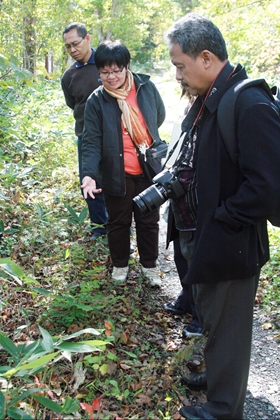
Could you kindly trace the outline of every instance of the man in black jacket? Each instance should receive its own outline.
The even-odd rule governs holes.
[[[86,101],[90,94],[101,85],[98,71],[96,67],[94,58],[95,50],[90,47],[90,37],[85,26],[78,22],[73,22],[66,26],[63,31],[63,38],[66,50],[75,61],[65,72],[62,77],[61,83],[65,98],[66,104],[74,111],[75,125],[75,133],[78,138],[78,158],[79,164],[80,184],[82,179],[82,135],[84,123],[84,112]],[[107,221],[107,213],[102,192],[93,200],[90,196],[86,199],[88,206],[90,218],[93,225],[94,231],[92,239],[97,239],[98,236],[106,234],[106,230],[105,225]]]
[[[209,333],[204,351],[207,382],[207,402],[201,406],[183,406],[180,411],[182,416],[189,419],[242,419],[249,371],[254,301],[261,267],[269,260],[269,247],[266,218],[270,215],[280,214],[280,141],[280,119],[270,99],[265,92],[256,87],[248,88],[239,95],[236,106],[236,128],[238,151],[238,165],[234,164],[226,150],[218,128],[217,109],[223,94],[235,83],[248,77],[242,65],[234,66],[229,62],[225,42],[219,30],[209,19],[191,12],[178,21],[167,31],[166,38],[168,42],[171,61],[176,68],[176,78],[196,100],[182,124],[182,130],[185,134],[185,141],[173,169],[185,190],[186,194],[172,203],[176,227],[179,231],[181,251],[189,263],[186,281],[192,285],[196,305],[203,328]]]

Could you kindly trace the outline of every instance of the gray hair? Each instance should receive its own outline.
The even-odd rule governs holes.
[[[63,29],[62,35],[63,37],[65,33],[67,33],[73,29],[75,29],[77,30],[77,34],[84,39],[87,34],[88,33],[86,28],[85,25],[79,22],[73,22],[69,24]]]
[[[197,13],[190,13],[187,14],[172,25],[167,31],[165,35],[165,38],[169,45],[174,44],[179,44],[182,52],[190,56],[194,59],[204,50],[208,50],[218,57],[220,61],[225,61],[228,57],[225,41],[218,27],[209,19]]]

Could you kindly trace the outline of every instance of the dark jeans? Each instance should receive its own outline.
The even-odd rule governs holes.
[[[103,192],[95,195],[95,199],[88,197],[86,200],[88,207],[90,219],[93,225],[102,225],[102,227],[93,227],[95,232],[102,234],[106,234],[107,214]],[[80,185],[82,182],[82,139],[78,137],[78,157],[79,169]],[[101,188],[100,187],[97,182],[97,188]],[[83,192],[81,189],[82,194],[83,196]]]
[[[188,261],[183,257],[181,250],[179,237],[173,241],[174,255],[174,260],[182,287],[182,289],[176,300],[181,307],[190,314],[192,315],[192,324],[197,327],[201,327],[201,325],[198,317],[194,300],[193,295],[192,286],[186,283],[185,279],[187,275],[188,269]]]
[[[146,268],[151,268],[156,266],[156,261],[158,257],[159,209],[154,210],[144,217],[132,199],[152,184],[141,175],[134,176],[126,174],[126,192],[125,196],[119,197],[104,194],[108,216],[107,230],[109,247],[113,265],[116,267],[127,267],[130,253],[130,230],[133,214],[136,228],[137,245],[141,264]]]

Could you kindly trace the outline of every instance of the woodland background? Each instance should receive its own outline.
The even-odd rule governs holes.
[[[172,320],[162,314],[159,295],[146,286],[139,272],[137,255],[132,256],[130,263],[132,268],[128,284],[118,290],[112,289],[109,278],[111,266],[106,239],[94,243],[89,240],[91,228],[84,202],[80,194],[78,180],[76,142],[72,112],[65,105],[60,86],[61,75],[69,63],[61,35],[64,26],[73,21],[81,21],[86,25],[92,37],[92,47],[104,39],[121,39],[132,52],[132,70],[150,73],[164,100],[167,110],[167,118],[161,129],[161,137],[169,140],[174,122],[179,120],[185,106],[174,78],[175,72],[170,63],[163,35],[171,23],[189,11],[199,11],[211,18],[219,26],[227,42],[230,59],[233,63],[242,62],[251,77],[265,77],[270,84],[280,84],[280,21],[278,0],[185,1],[173,0],[0,0],[0,9],[0,289],[1,328],[0,339],[0,419],[61,418],[128,419],[179,419],[178,410],[185,391],[180,382],[178,366],[191,352],[192,345],[178,346],[172,338]],[[279,230],[270,226],[271,260],[263,270],[257,303],[271,316],[270,328],[279,329],[279,266]],[[46,56],[53,58],[50,74],[46,70]]]
[[[74,1],[64,0],[2,0],[0,4],[1,21],[0,36],[0,52],[9,59],[17,58],[19,66],[31,71],[34,75],[44,73],[45,55],[52,52],[54,56],[55,75],[59,76],[67,65],[67,55],[62,43],[61,34],[63,27],[71,21],[82,21],[87,27],[92,36],[92,43],[95,47],[103,39],[121,39],[128,47],[132,53],[133,61],[151,68],[158,62],[168,60],[166,47],[163,41],[163,34],[172,22],[187,12],[194,10],[201,12],[212,18],[222,31],[228,44],[229,54],[233,62],[241,61],[254,77],[264,75],[272,80],[279,75],[279,54],[280,46],[278,8],[277,0],[194,1],[186,0],[133,0],[78,0]]]

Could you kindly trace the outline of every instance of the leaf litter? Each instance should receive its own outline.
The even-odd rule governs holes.
[[[207,399],[204,391],[199,392],[191,391],[181,383],[181,375],[192,369],[201,368],[198,356],[203,353],[204,340],[182,340],[181,333],[184,324],[190,321],[190,316],[178,317],[171,317],[162,310],[162,304],[169,299],[176,297],[180,289],[178,278],[174,269],[171,250],[164,250],[164,245],[160,244],[160,261],[164,282],[163,290],[151,289],[141,276],[137,255],[132,256],[127,284],[115,286],[109,277],[112,267],[106,243],[98,242],[93,243],[77,234],[67,248],[69,254],[64,260],[61,253],[51,257],[48,253],[36,251],[36,265],[33,258],[21,260],[25,249],[17,249],[15,253],[16,261],[24,267],[32,266],[33,273],[41,285],[37,292],[24,285],[20,287],[17,283],[3,283],[2,288],[2,300],[5,304],[1,316],[2,322],[1,329],[17,344],[34,341],[40,337],[38,325],[44,327],[52,336],[66,333],[73,334],[85,328],[93,328],[99,331],[101,340],[109,340],[109,347],[102,353],[73,354],[71,359],[58,361],[55,365],[50,364],[44,372],[44,378],[33,378],[34,384],[43,383],[54,400],[60,403],[69,396],[79,400],[80,408],[75,414],[74,418],[115,419],[181,419],[178,411],[182,403],[191,404],[202,404]],[[270,320],[264,319],[262,325],[263,331],[271,329]],[[52,265],[47,275],[44,274],[45,262]],[[54,418],[50,410],[45,410],[45,418]],[[5,355],[0,349],[3,362],[6,364]],[[73,258],[73,248],[77,255]]]

